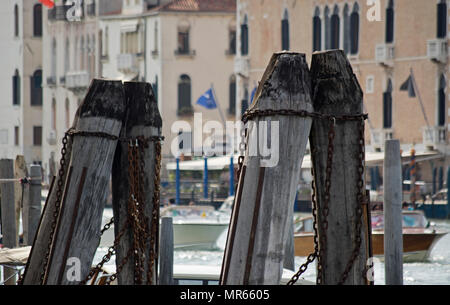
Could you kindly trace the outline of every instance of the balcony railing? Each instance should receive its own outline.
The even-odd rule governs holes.
[[[426,147],[431,148],[433,148],[438,145],[445,145],[447,142],[447,131],[445,126],[435,126],[433,127],[425,127],[422,129],[423,135],[423,143]]]
[[[191,49],[186,50],[182,49],[178,49],[174,51],[174,54],[177,56],[194,56],[196,55],[196,51],[194,50],[189,50]]]
[[[427,41],[427,55],[429,59],[438,62],[442,63],[446,63],[447,59],[448,51],[448,44],[446,40],[447,39],[433,39],[435,40],[431,40]]]
[[[392,65],[395,55],[395,49],[393,45],[391,44],[378,44],[380,45],[376,45],[375,56],[376,61],[381,64],[386,65]]]
[[[117,58],[117,64],[118,70],[127,73],[133,73],[138,72],[138,64],[137,55],[135,54],[129,53],[125,53],[123,54],[119,54]]]
[[[90,81],[89,77],[89,73],[86,71],[71,71],[66,74],[66,88],[71,89],[80,89],[87,88],[89,85]]]

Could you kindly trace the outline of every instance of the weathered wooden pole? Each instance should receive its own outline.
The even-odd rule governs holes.
[[[53,177],[46,201],[32,245],[29,257],[24,271],[22,284],[29,285],[38,285],[44,283],[45,272],[47,268],[49,259],[51,242],[54,236],[56,229],[57,217],[54,216],[59,214],[59,210],[58,206],[60,206],[68,172],[66,168],[70,161],[72,150],[72,141],[67,141],[66,145],[62,150],[61,159],[59,165],[58,176]],[[78,108],[72,127],[75,128],[78,123],[80,108]]]
[[[159,285],[174,285],[173,276],[174,241],[173,230],[173,221],[171,217],[161,217],[161,226],[160,249],[160,254],[159,252],[160,260],[160,270]]]
[[[23,209],[24,205],[26,205],[29,198],[29,185],[23,181],[23,183],[17,181],[14,185],[15,199],[15,210],[16,232],[19,232],[21,210],[23,214]],[[19,180],[28,177],[28,173],[26,164],[24,156],[18,155],[15,160],[14,165],[14,174],[15,178]],[[26,222],[22,217],[22,227],[26,228]],[[23,229],[23,235],[25,236],[26,232]]]
[[[37,231],[41,214],[41,202],[42,180],[42,171],[40,165],[30,165],[30,179],[29,196],[29,200],[24,201],[23,212],[23,224],[24,240],[24,244],[29,246],[33,244],[34,237]]]
[[[14,195],[14,185],[19,182],[9,181],[0,182],[1,208],[1,220],[3,240],[3,247],[8,248],[16,248],[18,245],[18,237],[16,229],[15,204]],[[0,179],[10,180],[14,180],[14,161],[10,159],[2,159],[0,162]],[[16,281],[14,274],[14,270],[8,267],[3,267],[3,273],[4,279],[10,279],[5,282],[6,285],[15,285]]]
[[[286,241],[284,255],[284,260],[283,267],[288,270],[295,271],[295,258],[294,237],[294,230],[293,217],[289,219],[288,220],[288,233],[286,237]]]
[[[157,163],[157,158],[160,158],[160,151],[157,147],[158,140],[151,140],[152,136],[157,138],[161,136],[162,121],[151,85],[147,83],[137,82],[125,82],[126,116],[122,130],[120,134],[121,138],[134,139],[141,137],[148,140],[147,145],[142,147],[143,169],[141,185],[137,186],[130,179],[129,145],[131,141],[123,141],[117,146],[112,173],[112,195],[114,218],[114,227],[116,238],[122,230],[125,230],[116,248],[116,266],[124,262],[118,275],[118,284],[123,285],[131,285],[136,284],[135,263],[137,263],[134,255],[128,253],[134,249],[134,230],[128,219],[133,218],[129,213],[130,195],[132,184],[136,187],[142,187],[145,202],[138,203],[144,208],[144,217],[149,222],[146,229],[151,236],[145,240],[145,257],[144,271],[140,280],[142,284],[157,283],[157,242],[152,247],[151,242],[153,237],[157,241],[159,228],[159,219],[155,223],[156,232],[151,233],[153,224],[152,215],[154,209],[155,197],[159,198],[159,188],[159,181]],[[151,267],[152,279],[147,278]],[[156,204],[159,211],[159,199]]]
[[[33,263],[43,264],[43,268],[32,265],[33,250],[27,266],[33,276],[34,280],[25,273],[24,284],[77,284],[86,277],[90,270],[92,260],[100,240],[100,229],[103,210],[106,199],[106,190],[111,172],[113,157],[125,110],[122,81],[93,80],[83,103],[78,110],[73,129],[67,140],[67,144],[73,142],[69,151],[64,151],[63,158],[67,161],[59,175],[63,177],[62,183],[57,177],[57,183],[54,187],[56,199],[52,198],[53,190],[48,203],[54,206],[47,207],[39,229],[44,228],[51,233],[39,234],[33,244],[34,249],[38,243],[44,250],[38,248],[37,251],[42,261]],[[36,273],[40,274],[36,280]],[[53,213],[48,215],[47,210]],[[60,205],[58,209],[56,202]]]
[[[310,95],[310,77],[305,55],[291,52],[282,52],[273,55],[260,84],[250,111],[254,114],[247,117],[248,121],[247,144],[243,167],[241,171],[225,250],[221,276],[221,284],[241,285],[278,284],[281,279],[285,247],[293,213],[294,198],[300,177],[300,170],[310,131],[312,118],[293,115],[285,115],[287,111],[313,111]],[[263,110],[273,109],[274,114],[260,115]],[[270,152],[264,151],[263,147],[270,147]]]
[[[403,247],[402,224],[402,167],[400,151],[400,144],[398,140],[387,140],[385,143],[385,153],[383,173],[384,173],[384,244],[385,266],[385,277],[386,285],[403,285]]]
[[[368,284],[363,276],[367,260],[365,236],[362,215],[362,206],[365,196],[364,169],[364,119],[359,117],[363,111],[363,94],[352,68],[343,51],[339,50],[313,53],[311,68],[313,103],[315,111],[328,117],[315,120],[313,124],[310,137],[311,151],[315,180],[318,222],[319,244],[318,282],[324,284]],[[346,119],[342,116],[352,116],[353,120]],[[341,118],[334,119],[329,116]]]

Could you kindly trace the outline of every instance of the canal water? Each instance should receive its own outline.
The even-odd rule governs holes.
[[[437,242],[428,261],[417,263],[404,263],[404,285],[450,285],[450,234],[447,234]],[[174,264],[187,265],[208,265],[219,266],[222,264],[223,250],[226,238],[226,232],[217,240],[217,249],[213,250],[175,250],[174,255]],[[385,284],[384,267],[384,263],[375,259],[374,266],[374,277],[376,286]],[[313,263],[307,270],[302,277],[306,280],[315,282],[316,276],[315,267]],[[450,232],[450,221],[431,220],[436,223],[436,228]],[[94,263],[98,262],[106,252],[107,248],[99,248]],[[306,261],[306,257],[295,257],[295,264],[297,269]],[[102,239],[102,244],[107,245],[112,244],[112,238]],[[109,264],[114,264],[114,258],[108,263]]]

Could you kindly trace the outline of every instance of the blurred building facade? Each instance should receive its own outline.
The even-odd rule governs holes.
[[[109,78],[146,81],[152,83],[163,120],[163,134],[166,140],[163,146],[163,154],[171,157],[171,145],[178,135],[178,130],[172,130],[173,122],[183,120],[191,126],[191,131],[183,134],[179,144],[180,151],[187,155],[194,149],[193,137],[194,129],[194,113],[202,113],[203,123],[211,119],[222,123],[222,118],[217,108],[209,110],[195,104],[198,98],[214,85],[216,99],[225,120],[234,120],[236,96],[235,91],[234,58],[236,47],[236,0],[215,1],[205,0],[181,0],[169,1],[124,1],[121,12],[101,17],[100,27],[102,46],[102,76]]]
[[[26,163],[41,163],[42,159],[41,153],[42,149],[42,91],[41,87],[42,77],[42,4],[33,1],[15,0],[2,1],[0,8],[0,41],[2,53],[0,60],[2,69],[0,73],[0,89],[3,95],[0,101],[0,158],[8,158],[15,159],[17,155],[24,155]]]
[[[273,52],[284,50],[306,53],[309,63],[314,50],[341,49],[347,54],[364,93],[364,107],[370,118],[366,130],[366,141],[369,151],[382,151],[385,139],[395,138],[400,140],[404,151],[414,148],[419,151],[436,150],[445,153],[448,146],[448,116],[447,87],[450,83],[448,77],[448,4],[446,0],[384,0],[374,1],[375,5],[367,5],[367,1],[343,0],[285,0],[279,1],[237,0],[237,34],[238,50],[235,63],[237,78],[238,108],[245,107],[249,100],[249,94],[258,83]],[[415,97],[410,97],[407,91],[399,91],[411,73],[412,69],[416,84]],[[419,100],[419,94],[423,103],[423,112]],[[373,20],[378,12],[379,20]]]

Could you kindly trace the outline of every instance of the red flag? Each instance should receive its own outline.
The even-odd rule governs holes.
[[[50,9],[54,7],[55,3],[54,4],[54,0],[39,0],[39,2],[40,2],[44,5]]]

